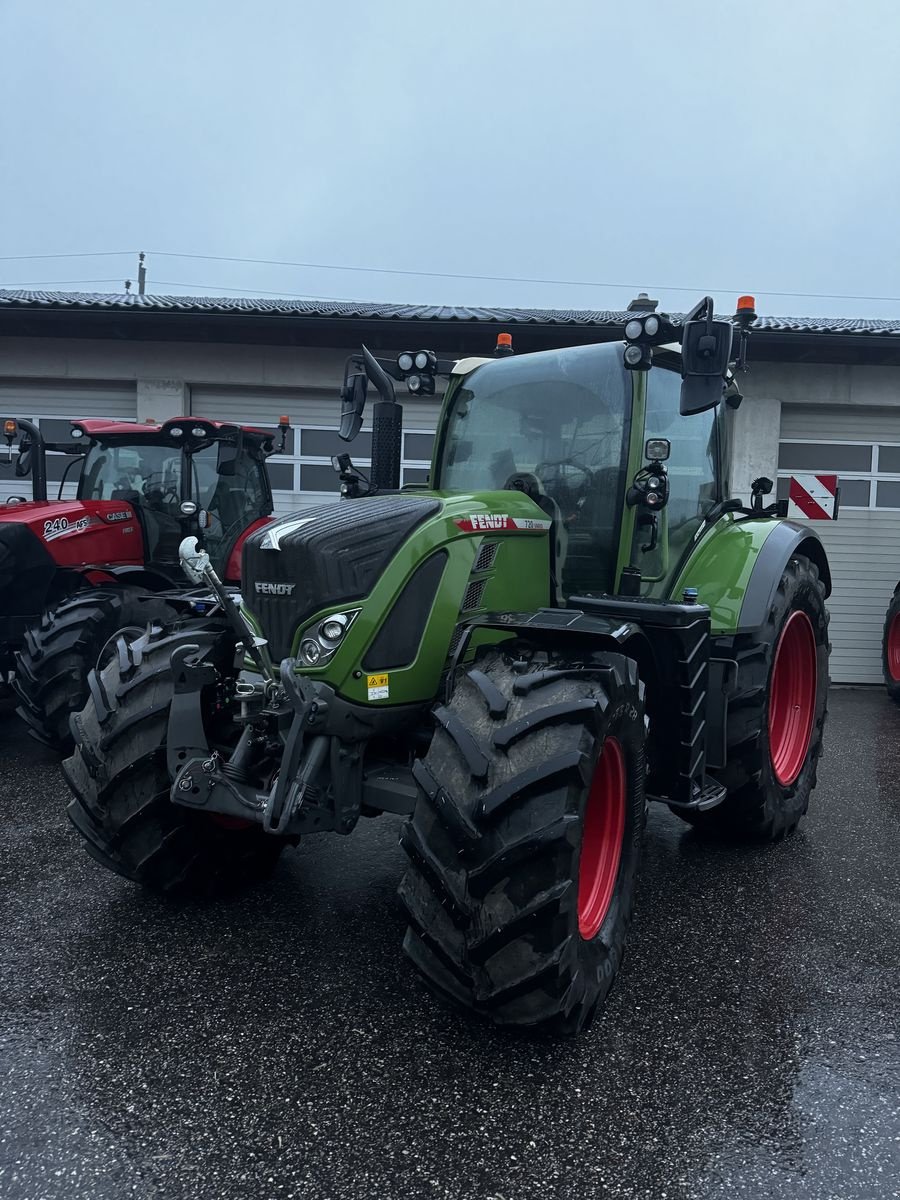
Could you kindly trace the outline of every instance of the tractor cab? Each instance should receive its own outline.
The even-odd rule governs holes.
[[[517,359],[482,362],[452,377],[434,463],[434,487],[449,492],[515,490],[527,493],[553,519],[556,597],[617,592],[625,571],[625,588],[653,595],[664,589],[707,514],[723,499],[718,410],[712,407],[687,418],[680,415],[682,357],[677,348],[661,347],[652,350],[652,372],[627,371],[622,346],[603,344],[526,355]]]
[[[192,417],[176,417],[159,424],[91,420],[73,421],[69,442],[46,442],[32,421],[7,419],[4,423],[9,462],[17,479],[32,476],[32,502],[21,496],[5,506],[4,520],[16,522],[47,518],[46,532],[63,538],[112,525],[124,532],[133,518],[139,526],[142,564],[171,577],[178,567],[178,544],[187,534],[199,535],[218,568],[226,573],[241,534],[270,515],[274,506],[264,460],[275,448],[272,432]],[[47,500],[48,456],[70,455],[59,484],[57,501]],[[64,484],[76,483],[75,501],[63,501]],[[17,432],[21,435],[18,454],[13,461],[12,444]],[[282,449],[288,428],[286,417],[280,424]]]
[[[263,430],[248,429],[197,418],[176,418],[152,427],[100,421],[74,422],[72,439],[90,438],[77,486],[77,500],[132,504],[142,528],[147,563],[169,566],[178,562],[178,546],[183,537],[198,533],[218,569],[224,572],[240,534],[272,513],[272,496],[264,463],[273,446],[272,435]]]

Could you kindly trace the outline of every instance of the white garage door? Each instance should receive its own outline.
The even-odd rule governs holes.
[[[123,420],[136,420],[136,388],[134,382],[86,381],[37,381],[0,379],[0,419],[11,417],[24,417],[36,422],[48,440],[64,441],[68,439],[71,419],[101,418]],[[13,495],[30,495],[30,480],[16,480],[6,461],[6,444],[4,439],[0,453],[0,504]],[[48,456],[48,495],[56,497],[63,471],[70,460],[64,455],[52,454]],[[63,494],[67,498],[74,495],[75,485],[68,482]],[[67,478],[75,480],[74,468]]]
[[[286,454],[272,457],[268,463],[277,515],[333,500],[339,493],[339,480],[331,465],[331,455],[349,451],[355,464],[365,472],[370,464],[371,438],[371,404],[367,406],[366,418],[361,432],[352,444],[342,443],[336,433],[340,415],[340,404],[335,391],[311,388],[298,390],[229,388],[195,385],[190,388],[192,414],[213,419],[274,428],[281,413],[289,416],[292,427]],[[439,397],[421,401],[403,400],[404,429],[402,483],[425,483],[430,463],[432,442],[440,404]]]
[[[881,684],[881,640],[884,615],[900,575],[900,411],[883,409],[783,406],[778,470],[780,495],[786,495],[787,480],[793,472],[837,472],[841,491],[839,520],[811,522],[820,534],[829,556],[834,587],[830,601],[832,642],[831,675],[835,682]]]

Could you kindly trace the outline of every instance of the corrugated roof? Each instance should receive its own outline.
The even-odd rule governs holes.
[[[295,299],[149,295],[76,292],[58,292],[0,289],[0,309],[25,310],[30,309],[85,310],[206,315],[252,315],[378,321],[458,322],[513,325],[590,326],[605,328],[621,326],[633,313],[606,310],[472,307],[300,300]],[[863,335],[900,338],[900,321],[863,318],[787,317],[761,316],[754,328],[760,331],[791,334]],[[684,314],[670,314],[677,319]]]

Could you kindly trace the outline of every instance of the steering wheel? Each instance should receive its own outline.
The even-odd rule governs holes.
[[[141,491],[146,500],[163,505],[167,503],[177,504],[179,499],[177,491],[173,485],[164,483],[161,472],[155,472],[144,479]],[[155,476],[160,476],[160,483],[154,483]]]
[[[535,468],[535,474],[541,482],[542,490],[555,499],[567,524],[575,520],[584,505],[593,486],[595,477],[593,471],[571,459],[560,459],[538,463]]]

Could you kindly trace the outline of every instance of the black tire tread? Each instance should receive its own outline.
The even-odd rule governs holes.
[[[70,714],[82,708],[89,697],[89,675],[104,645],[117,629],[127,625],[160,627],[176,618],[178,613],[169,605],[143,589],[107,587],[78,592],[44,614],[39,623],[26,631],[23,647],[16,653],[16,668],[12,685],[18,701],[17,713],[27,725],[29,734],[36,740],[61,753],[70,752],[72,745],[69,723]]]
[[[500,650],[491,650],[461,677],[441,714],[428,753],[415,769],[421,797],[401,839],[410,861],[399,891],[410,921],[403,949],[431,989],[445,1001],[497,1023],[571,1034],[587,1027],[610,987],[621,957],[621,944],[595,947],[610,959],[609,970],[586,964],[584,943],[577,932],[577,887],[574,881],[581,836],[579,805],[607,724],[607,714],[619,714],[628,706],[639,734],[633,839],[639,847],[644,822],[643,689],[634,662],[620,655],[604,655],[602,669],[534,672],[524,678]],[[631,921],[632,885],[615,920],[617,939]],[[485,800],[500,791],[503,803],[485,812]],[[631,886],[637,869],[637,850],[628,871]],[[613,938],[605,923],[595,942]]]
[[[738,693],[728,699],[727,758],[724,770],[713,772],[729,791],[725,802],[707,811],[694,813],[678,811],[678,815],[699,829],[751,841],[777,841],[793,834],[808,809],[810,795],[815,786],[827,714],[828,611],[825,605],[825,588],[816,565],[807,556],[796,555],[786,565],[764,627],[758,633],[739,635],[733,652],[738,664]],[[782,625],[797,597],[805,591],[813,607],[814,630],[819,657],[820,691],[807,762],[794,784],[784,787],[777,783],[772,772],[767,730],[769,685],[775,647]]]
[[[196,622],[176,630],[154,630],[130,645],[121,640],[125,669],[120,654],[90,681],[90,694],[105,697],[101,707],[90,698],[83,710],[72,717],[75,752],[63,764],[63,773],[74,797],[67,808],[71,822],[84,839],[87,852],[106,868],[155,892],[204,896],[230,892],[269,875],[288,840],[267,835],[258,827],[241,830],[226,829],[207,815],[171,803],[165,747],[168,710],[174,688],[168,662],[175,647],[219,635],[209,622]]]

